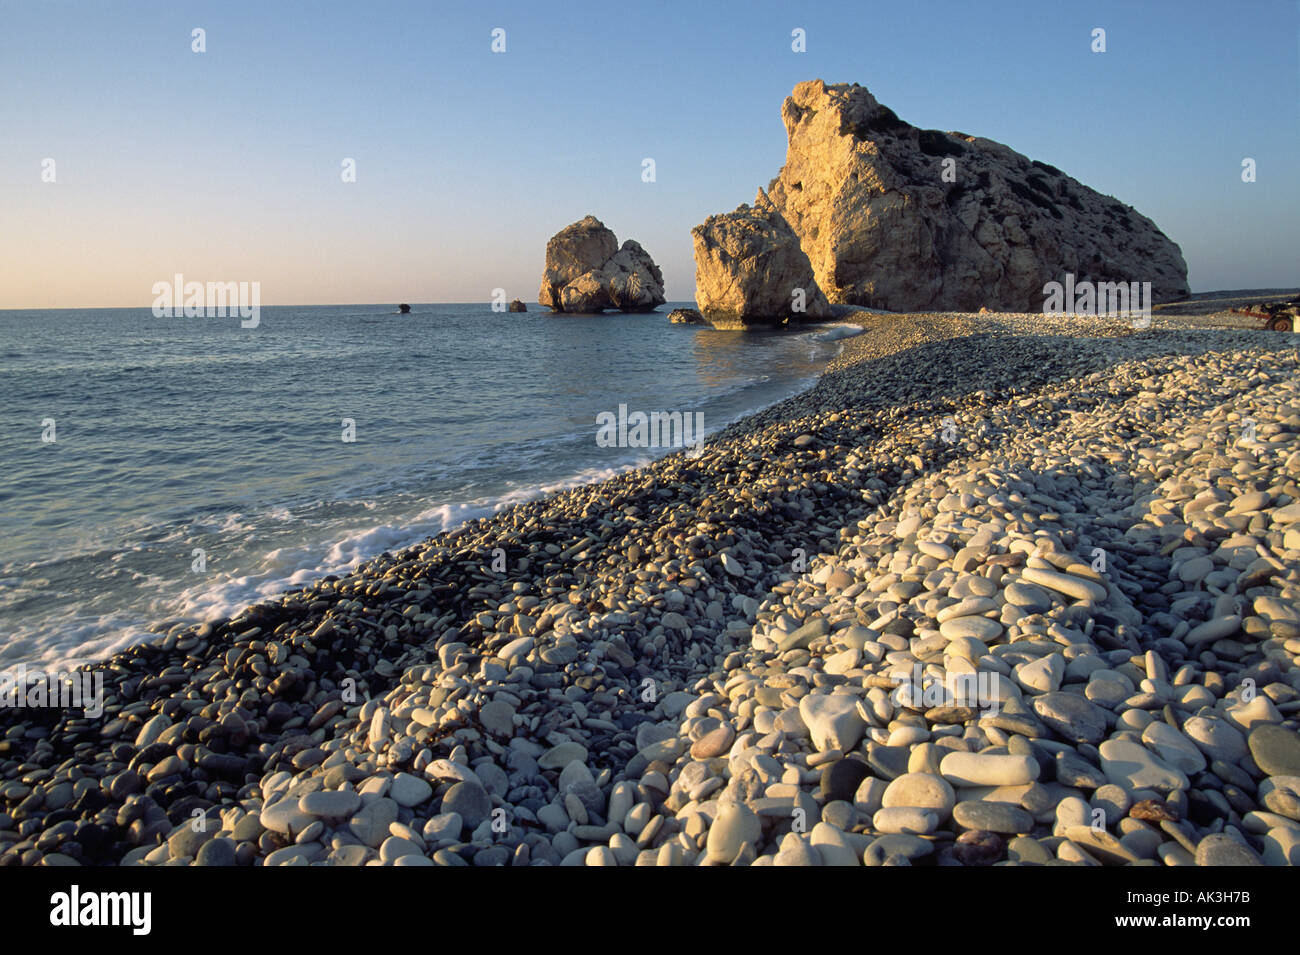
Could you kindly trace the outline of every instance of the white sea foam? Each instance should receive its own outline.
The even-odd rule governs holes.
[[[314,528],[317,537],[328,533],[330,537],[264,552],[253,571],[245,574],[210,574],[176,594],[173,581],[137,574],[141,591],[149,594],[147,618],[138,613],[114,612],[96,615],[60,614],[45,618],[39,631],[12,631],[3,671],[11,671],[22,662],[50,672],[104,659],[137,643],[159,638],[149,627],[161,621],[204,621],[233,615],[241,609],[326,576],[346,574],[360,564],[387,551],[396,551],[519,504],[557,491],[600,481],[651,462],[651,457],[643,454],[612,467],[582,469],[563,479],[512,489],[497,498],[431,506],[407,519],[393,519],[377,524],[355,526],[334,523]],[[258,516],[232,513],[221,517],[222,528],[239,529],[258,526]],[[7,577],[4,582],[20,586],[33,582]],[[271,508],[269,516],[283,518],[283,508]],[[382,502],[363,502],[381,510]]]
[[[847,323],[838,323],[824,326],[811,335],[816,341],[828,343],[854,337],[863,334],[865,330],[861,326]]]

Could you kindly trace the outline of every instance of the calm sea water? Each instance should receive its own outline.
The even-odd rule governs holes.
[[[484,305],[416,305],[408,316],[381,306],[263,307],[258,328],[244,329],[237,318],[155,318],[149,309],[0,311],[0,670],[22,663],[47,669],[103,658],[168,622],[208,619],[541,493],[609,475],[665,452],[597,446],[596,415],[619,410],[700,412],[707,432],[808,386],[838,348],[846,327],[744,334],[668,324],[665,314],[584,316],[493,313]],[[355,422],[355,441],[344,441],[345,418]]]

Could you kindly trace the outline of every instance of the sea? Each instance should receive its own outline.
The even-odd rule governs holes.
[[[488,304],[413,304],[409,315],[388,304],[261,308],[255,327],[234,317],[155,317],[151,308],[0,310],[0,673],[23,665],[50,673],[101,660],[176,623],[216,619],[258,601],[528,499],[642,465],[674,448],[629,447],[598,440],[599,421],[637,412],[680,412],[708,433],[809,387],[857,326],[827,324],[784,330],[737,332],[668,323],[669,304],[650,314],[554,315],[533,305],[527,313],[493,312]]]

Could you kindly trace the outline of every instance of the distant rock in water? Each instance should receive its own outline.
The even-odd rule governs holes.
[[[818,285],[808,258],[800,246],[800,240],[766,194],[760,188],[753,207],[743,204],[731,213],[712,216],[692,230],[696,268],[696,302],[704,317],[715,327],[732,329],[830,318],[830,305]]]
[[[648,253],[636,241],[628,240],[619,247],[614,233],[593,216],[589,216],[566,227],[550,239],[547,245],[545,266],[539,293],[539,303],[557,312],[595,313],[610,309],[628,312],[650,312],[665,301],[662,273]]]
[[[526,312],[527,310],[525,303],[522,300],[516,299],[510,302],[508,308],[508,312]]]
[[[827,85],[817,80],[798,84],[781,108],[788,139],[786,163],[769,186],[770,199],[799,238],[821,289],[832,303],[860,305],[897,311],[960,310],[1040,311],[1044,303],[1043,285],[1072,273],[1078,281],[1107,282],[1151,281],[1154,301],[1176,300],[1189,294],[1186,265],[1179,248],[1150,220],[1118,201],[1088,188],[1052,166],[1030,159],[991,139],[912,127],[857,84]]]
[[[709,323],[697,309],[691,308],[673,309],[668,315],[669,322],[676,324],[681,324],[704,325]]]
[[[403,303],[398,306],[400,314],[409,314],[411,310],[411,305]]]

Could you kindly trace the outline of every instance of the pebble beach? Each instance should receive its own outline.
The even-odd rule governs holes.
[[[534,500],[208,624],[181,627],[103,662],[105,712],[0,709],[0,865],[588,865],[1292,865],[1300,861],[1300,356],[1297,337],[1158,313],[1146,331],[1109,319],[1003,314],[857,315],[861,326],[813,389],[727,427],[697,457],[678,452],[636,471]]]

